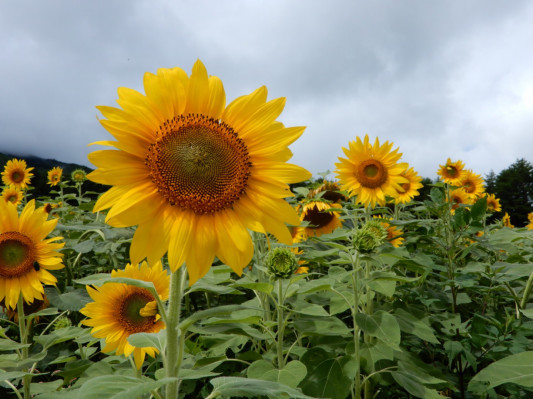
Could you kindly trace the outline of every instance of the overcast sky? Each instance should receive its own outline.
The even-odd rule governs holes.
[[[462,160],[475,172],[485,175],[492,169],[497,173],[521,157],[533,163],[533,1],[459,0],[450,1],[372,0],[363,1],[307,0],[194,0],[180,1],[88,0],[0,1],[0,7],[0,152],[23,153],[88,165],[87,154],[96,148],[86,144],[112,138],[98,122],[96,105],[115,105],[117,87],[126,86],[143,92],[142,79],[145,71],[156,72],[157,68],[179,66],[189,74],[196,59],[202,59],[209,73],[223,79],[228,102],[265,84],[270,98],[287,97],[286,108],[279,119],[288,126],[308,126],[304,134],[291,148],[294,154],[291,162],[308,168],[314,175],[331,170],[349,141],[364,135],[394,142],[403,154],[402,160],[412,165],[422,177],[437,178],[436,170],[449,157]]]

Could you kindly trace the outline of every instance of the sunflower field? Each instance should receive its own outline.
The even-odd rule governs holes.
[[[118,107],[99,106],[101,124],[113,138],[92,144],[108,147],[88,155],[95,169],[88,174],[81,168],[66,176],[59,166],[48,171],[49,195],[32,196],[33,168],[21,159],[12,159],[3,166],[0,205],[0,398],[28,399],[325,398],[335,399],[406,398],[532,398],[533,390],[533,211],[526,226],[512,226],[508,213],[499,220],[493,214],[503,211],[498,198],[486,192],[483,179],[459,160],[448,159],[435,167],[437,180],[428,188],[390,141],[357,136],[342,149],[333,173],[314,178],[305,168],[289,163],[292,153],[288,147],[304,133],[304,127],[287,127],[277,120],[285,106],[285,98],[268,99],[265,86],[227,103],[223,83],[197,60],[190,75],[178,67],[144,74],[144,94],[127,88],[118,88]],[[88,180],[107,186],[101,194],[83,189]]]

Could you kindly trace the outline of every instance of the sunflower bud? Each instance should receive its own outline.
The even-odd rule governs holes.
[[[378,221],[372,220],[368,222],[355,232],[353,240],[354,246],[357,251],[361,253],[371,253],[373,252],[386,241],[387,235],[387,231],[383,224]]]
[[[71,176],[72,180],[76,183],[82,183],[87,179],[87,175],[85,171],[82,169],[75,169],[71,174]]]
[[[71,321],[68,317],[64,316],[61,316],[54,322],[53,327],[54,331],[72,326],[72,322]]]
[[[267,255],[265,259],[265,264],[269,272],[275,279],[288,278],[292,276],[296,271],[299,267],[299,265],[296,256],[289,248],[281,247],[277,247],[270,251]]]

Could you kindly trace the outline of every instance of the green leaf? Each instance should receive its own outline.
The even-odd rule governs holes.
[[[482,392],[506,383],[511,383],[530,388],[533,387],[533,351],[527,351],[512,355],[497,361],[491,364],[482,370],[472,378],[468,387],[470,391],[478,392]]]
[[[486,212],[487,206],[487,197],[483,197],[479,199],[478,199],[475,203],[471,208],[471,214],[472,218],[474,221],[478,221],[482,219]]]
[[[350,335],[350,331],[342,321],[335,317],[323,317],[319,319],[302,317],[294,321],[294,327],[304,334],[310,336],[316,335],[329,336],[345,336]]]
[[[132,377],[114,374],[116,375],[101,376],[91,379],[85,382],[79,391],[78,395],[78,399],[129,399],[139,397],[152,391],[176,379],[173,378],[165,378],[156,381],[148,378],[144,378],[140,379]]]
[[[24,348],[25,347],[30,347],[30,344],[22,344],[18,342],[10,340],[11,339],[0,339],[0,351],[12,351]]]
[[[323,307],[319,305],[306,302],[307,301],[299,300],[292,303],[292,310],[296,313],[309,315],[314,316],[329,316],[329,314]]]
[[[81,335],[88,333],[89,330],[85,329],[79,327],[71,326],[54,331],[49,334],[34,337],[34,341],[41,344],[45,349],[47,349],[54,345],[70,340],[77,338]]]
[[[422,319],[417,318],[416,316],[400,308],[395,311],[394,314],[399,324],[401,331],[414,335],[425,341],[435,344],[439,344],[438,340],[434,334],[433,330],[430,326],[427,316]]]
[[[110,274],[108,273],[96,273],[98,274],[93,274],[80,279],[77,279],[73,280],[75,283],[83,285],[89,285],[100,286],[102,285],[110,279],[112,278]]]
[[[356,313],[356,319],[357,325],[367,334],[370,336],[376,337],[391,347],[396,350],[400,350],[401,333],[399,324],[395,317],[387,312],[383,311],[379,311],[371,315],[367,315],[363,313]]]
[[[307,374],[300,385],[303,392],[314,397],[325,397],[333,399],[345,399],[350,391],[353,377],[345,375],[345,366],[352,361],[353,356],[346,356],[338,357],[331,353],[326,352],[323,348],[316,347],[310,349],[302,356],[301,361],[307,368]]]
[[[57,374],[64,378],[64,382],[67,383],[81,376],[85,370],[89,368],[93,364],[90,360],[84,359],[79,359],[74,361],[66,363],[62,371]]]
[[[46,293],[47,297],[51,304],[61,310],[79,311],[82,308],[88,303],[92,301],[88,294],[85,288],[75,289],[68,291],[60,295],[56,289],[49,289],[45,288]]]
[[[314,398],[306,395],[295,389],[279,383],[249,378],[233,377],[218,377],[210,381],[214,388],[214,392],[216,391],[220,396],[231,397],[243,396],[249,398],[255,398],[259,396],[268,396],[273,398],[310,399],[314,399]]]
[[[433,389],[429,389],[420,383],[415,379],[413,379],[411,374],[400,371],[392,371],[391,374],[395,381],[412,395],[419,398],[428,399],[442,399],[443,397],[439,394],[437,390]]]
[[[247,283],[241,283],[237,282],[232,285],[235,287],[245,288],[248,289],[261,292],[268,294],[272,292],[273,288],[274,288],[272,284],[268,283],[257,283],[253,282]]]
[[[380,279],[375,279],[374,280],[370,280],[367,284],[369,288],[373,291],[377,292],[387,297],[391,297],[394,295],[396,287],[396,282],[392,280]]]
[[[193,313],[185,319],[180,323],[180,329],[184,330],[188,329],[191,325],[198,321],[207,319],[207,318],[211,317],[227,315],[231,315],[232,313],[243,309],[243,305],[224,305]]]
[[[74,245],[73,249],[77,252],[80,253],[87,253],[93,250],[94,246],[94,242],[91,240],[88,240],[80,242],[78,244]]]
[[[162,352],[165,346],[166,340],[166,331],[167,330],[163,329],[156,333],[138,333],[130,335],[127,340],[130,344],[136,347],[140,347],[147,348],[145,347],[156,348],[161,352]]]
[[[261,359],[251,364],[247,370],[247,377],[263,380],[277,382],[291,387],[296,388],[300,382],[304,379],[307,373],[307,369],[305,365],[299,361],[294,360],[286,364],[283,369],[279,370],[272,365],[272,363]]]

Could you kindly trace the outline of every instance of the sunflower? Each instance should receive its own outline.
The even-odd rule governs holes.
[[[16,206],[9,202],[0,201],[0,300],[4,300],[6,307],[14,309],[21,294],[26,303],[33,303],[35,299],[42,300],[44,292],[42,284],[56,285],[57,280],[49,271],[63,268],[64,266],[61,260],[61,254],[56,251],[63,247],[64,243],[55,243],[63,237],[44,238],[56,227],[57,220],[47,220],[47,214],[42,207],[35,210],[35,201],[31,199],[18,216]]]
[[[71,178],[73,182],[80,184],[84,182],[87,178],[87,176],[86,172],[82,169],[75,169],[71,174]]]
[[[478,174],[473,173],[471,170],[466,170],[461,178],[460,185],[464,190],[469,197],[473,199],[480,197],[485,192],[484,182],[483,178]]]
[[[500,212],[501,210],[500,199],[496,198],[494,194],[488,194],[487,196],[486,194],[487,206],[487,210],[493,212]]]
[[[442,177],[443,181],[454,186],[461,186],[461,180],[465,174],[464,167],[465,166],[463,162],[459,160],[453,163],[449,157],[444,165],[439,165],[439,169],[437,174]]]
[[[421,178],[412,167],[407,169],[405,169],[400,175],[408,181],[401,183],[401,191],[399,191],[394,199],[396,203],[407,203],[420,194],[418,190],[424,186],[421,183]]]
[[[143,332],[150,333],[158,332],[165,327],[157,312],[154,295],[147,289],[126,284],[110,282],[96,288],[86,286],[88,292],[93,301],[79,311],[89,318],[81,322],[92,328],[91,333],[94,337],[104,339],[105,345],[102,350],[105,354],[115,351],[116,355],[124,355],[128,357],[133,353],[136,368],[140,369],[147,353],[152,357],[156,357],[157,349],[152,347],[135,347],[126,340],[130,335]],[[161,300],[167,300],[170,280],[168,273],[163,268],[161,262],[158,262],[151,267],[144,261],[139,265],[127,264],[124,270],[115,270],[111,272],[112,277],[130,278],[153,283],[156,290]]]
[[[511,228],[512,228],[516,227],[511,223],[511,219],[509,214],[506,211],[502,219],[502,222],[503,226]]]
[[[387,232],[387,236],[386,238],[389,243],[396,248],[401,246],[404,242],[404,238],[400,236],[403,234],[402,229],[396,226],[390,224],[389,221],[392,221],[392,218],[388,218],[373,216],[375,218],[384,226]]]
[[[339,212],[333,211],[331,210],[342,208],[340,204],[331,203],[321,200],[309,200],[301,206],[301,212],[300,219],[309,223],[309,226],[303,228],[304,234],[308,237],[319,236],[333,232],[337,228],[342,227],[342,223],[339,217]]]
[[[346,196],[338,191],[340,191],[339,183],[324,180],[322,184],[318,187],[309,191],[308,198],[313,198],[322,193],[320,197],[322,199],[336,203],[340,203],[347,200]]]
[[[457,208],[462,204],[471,204],[472,202],[470,198],[464,190],[463,188],[459,188],[452,190],[449,195],[449,201],[452,205],[451,212],[454,213]]]
[[[9,186],[5,188],[4,188],[2,192],[2,198],[3,198],[5,202],[10,202],[16,205],[20,204],[23,198],[23,194],[21,190],[20,190],[14,186]]]
[[[106,118],[100,122],[118,140],[95,143],[112,146],[119,150],[104,150],[91,153],[88,159],[99,168],[87,176],[95,182],[114,186],[97,200],[94,212],[110,208],[106,220],[111,226],[120,227],[138,225],[130,249],[131,260],[136,263],[147,257],[149,264],[159,259],[167,252],[171,270],[176,271],[185,261],[191,285],[207,272],[216,256],[240,275],[253,256],[253,244],[248,229],[262,233],[272,232],[279,241],[291,245],[292,239],[286,224],[299,224],[298,214],[284,199],[292,195],[288,184],[307,180],[312,175],[301,167],[285,163],[293,156],[287,146],[296,140],[304,131],[303,127],[286,128],[276,120],[284,108],[285,98],[266,101],[267,89],[262,87],[225,105],[225,95],[222,83],[216,76],[209,76],[203,64],[197,60],[189,78],[182,69],[159,69],[157,74],[146,73],[144,79],[145,96],[128,88],[120,88],[118,102],[122,109],[102,106],[98,108]]]
[[[55,167],[48,171],[48,184],[51,186],[56,186],[60,182],[62,175],[63,170],[59,167]]]
[[[349,192],[350,197],[357,194],[357,202],[365,205],[374,207],[376,203],[381,205],[385,204],[386,195],[395,198],[402,189],[400,185],[408,180],[401,176],[407,165],[403,163],[397,163],[402,154],[398,153],[398,149],[392,150],[393,143],[385,142],[381,147],[377,137],[373,146],[369,142],[368,135],[365,135],[364,142],[358,137],[355,141],[350,141],[348,150],[343,147],[343,151],[348,158],[339,158],[340,162],[335,164],[337,169],[336,173],[343,189]]]
[[[35,168],[28,168],[26,162],[23,160],[13,159],[8,161],[4,168],[4,172],[2,172],[2,179],[5,185],[9,186],[10,185],[14,186],[19,189],[26,189],[30,183],[31,178],[34,174],[30,172]]]
[[[528,228],[526,229],[533,230],[533,212],[529,213],[528,216],[529,224],[525,226]]]

